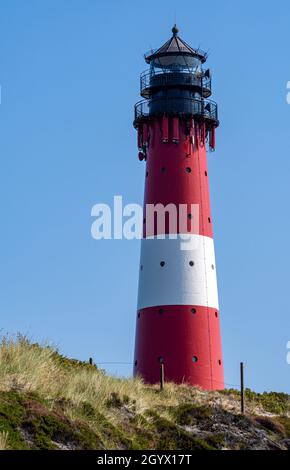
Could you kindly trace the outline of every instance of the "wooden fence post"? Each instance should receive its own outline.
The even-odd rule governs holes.
[[[245,408],[245,404],[244,387],[244,365],[242,361],[240,364],[240,384],[241,402],[241,413],[244,414]]]
[[[160,363],[160,390],[161,392],[164,388],[164,363]]]

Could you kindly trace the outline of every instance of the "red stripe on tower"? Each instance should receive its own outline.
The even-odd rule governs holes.
[[[207,99],[211,94],[211,79],[209,70],[204,71],[202,64],[206,61],[206,54],[187,45],[178,35],[178,29],[174,27],[172,37],[160,48],[145,55],[146,62],[151,65],[149,71],[141,74],[141,95],[146,99],[135,106],[135,126],[138,130],[139,158],[146,160],[146,173],[144,207],[144,226],[141,253],[134,365],[134,375],[141,375],[147,383],[156,383],[159,379],[160,362],[164,363],[165,380],[201,386],[206,389],[224,389],[224,384],[215,260],[209,192],[206,146],[207,139],[211,150],[215,145],[215,129],[218,125],[217,104]]]

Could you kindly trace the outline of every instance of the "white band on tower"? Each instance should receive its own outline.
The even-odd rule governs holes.
[[[188,250],[181,249],[181,242],[180,238],[174,239],[151,237],[142,240],[138,300],[138,309],[156,306],[169,305],[194,305],[214,308],[219,309],[218,300],[214,244],[213,239],[209,237],[201,235],[189,235],[183,235],[192,239],[190,241],[194,249]]]

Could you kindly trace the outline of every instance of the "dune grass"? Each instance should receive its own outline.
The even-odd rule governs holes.
[[[159,394],[157,393],[158,387],[146,387],[140,378],[123,379],[107,375],[104,371],[88,363],[63,357],[52,347],[48,345],[41,346],[30,342],[26,337],[19,335],[15,338],[3,338],[0,348],[0,390],[4,391],[13,390],[32,392],[39,392],[45,399],[66,399],[77,407],[83,403],[90,403],[102,410],[108,410],[107,404],[113,395],[123,397],[139,411],[143,410],[161,402]],[[178,398],[174,390],[177,387],[173,384],[168,384],[165,394],[170,403],[178,403]]]
[[[166,383],[164,391],[160,392],[158,386],[148,386],[139,378],[122,379],[108,375],[103,371],[88,363],[64,357],[53,347],[47,344],[41,345],[32,342],[22,335],[13,338],[3,337],[0,347],[0,449],[114,449],[214,449],[229,445],[224,432],[219,433],[217,438],[211,428],[214,421],[219,420],[241,426],[245,425],[244,420],[248,420],[245,428],[253,428],[253,420],[239,416],[239,393],[235,390],[220,392],[207,392],[195,387]],[[283,416],[282,425],[288,431],[290,407],[289,396],[285,394],[257,394],[248,390],[247,410],[250,414],[278,412]],[[270,432],[269,421],[255,421],[256,426],[262,426]],[[194,431],[201,422],[201,432]],[[243,440],[241,447],[247,444]]]
[[[8,433],[7,431],[3,431],[1,432],[0,433],[0,450],[9,450],[8,441]]]

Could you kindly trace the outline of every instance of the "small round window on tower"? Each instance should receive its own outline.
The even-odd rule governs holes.
[[[196,314],[196,309],[194,308],[192,308],[191,311],[192,314]]]
[[[190,219],[192,219],[192,214],[190,212],[188,215],[188,219],[192,220]]]
[[[158,312],[161,316],[164,312],[164,309],[162,308],[160,308]]]
[[[186,171],[187,173],[191,173],[191,171],[192,171],[190,167],[186,167]]]
[[[194,261],[190,261],[189,264],[192,268],[194,265]]]
[[[198,357],[197,356],[193,356],[192,358],[192,362],[195,363],[198,361]]]
[[[137,361],[136,359],[134,364],[136,368],[138,362]]]
[[[165,266],[165,262],[163,261],[161,261],[160,264],[161,267],[164,267]]]

